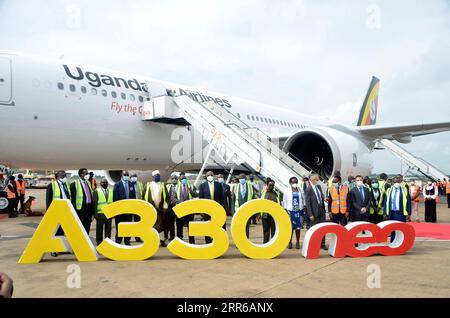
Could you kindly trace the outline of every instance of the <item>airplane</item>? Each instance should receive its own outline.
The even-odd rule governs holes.
[[[173,158],[173,149],[180,146],[179,130],[193,133],[189,145],[191,152],[204,149],[206,141],[181,118],[170,122],[152,122],[140,120],[144,103],[150,95],[165,94],[169,89],[199,102],[211,102],[225,108],[250,126],[259,129],[278,142],[281,149],[302,162],[326,179],[338,171],[344,176],[353,175],[369,175],[373,167],[372,153],[379,139],[389,139],[404,143],[411,142],[412,137],[436,133],[450,130],[450,122],[403,125],[376,125],[380,80],[373,77],[355,125],[345,125],[278,106],[264,104],[192,87],[157,80],[144,76],[61,60],[53,60],[15,52],[0,51],[0,119],[2,126],[0,145],[0,165],[7,167],[19,167],[47,169],[77,169],[81,167],[105,171],[108,181],[114,182],[120,179],[120,171],[124,169],[135,170],[198,171],[202,165],[202,157],[195,159],[191,153],[181,160]]]

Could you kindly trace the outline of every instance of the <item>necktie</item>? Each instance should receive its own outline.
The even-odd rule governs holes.
[[[128,200],[129,196],[129,188],[128,183],[126,180],[124,184],[126,197]]]
[[[213,182],[209,182],[209,187],[211,198],[212,199],[214,199],[214,184]]]
[[[186,187],[187,186],[183,185],[182,190],[182,201],[185,201],[187,198],[187,194]]]
[[[91,203],[91,196],[89,188],[86,181],[82,181],[83,187],[85,192],[86,198],[86,203],[89,204]]]
[[[398,188],[396,188],[394,194],[394,210],[397,210],[395,211],[399,210],[397,203],[398,193]]]
[[[108,193],[107,189],[103,189],[106,201],[108,201]]]
[[[321,196],[317,185],[313,188],[315,188],[316,196],[317,196],[318,204],[321,205]]]
[[[241,185],[241,195],[243,199],[245,199],[246,193],[246,187],[245,185]]]
[[[362,199],[363,202],[364,200],[364,192],[362,187],[359,188],[359,189]]]
[[[69,198],[69,192],[66,184],[64,182],[63,184],[63,188],[65,192],[67,198]]]

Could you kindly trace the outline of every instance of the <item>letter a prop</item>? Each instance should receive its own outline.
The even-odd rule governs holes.
[[[65,252],[69,250],[69,245],[73,250],[78,261],[97,261],[97,254],[91,241],[69,200],[65,199],[54,199],[41,221],[18,262],[22,264],[39,263],[45,253],[56,252]],[[63,228],[66,239],[62,236],[54,236],[57,230],[59,225]]]

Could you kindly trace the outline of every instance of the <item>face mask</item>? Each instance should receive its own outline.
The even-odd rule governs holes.
[[[213,182],[214,180],[214,176],[210,176],[212,175],[208,176],[207,177],[207,181],[209,182]]]
[[[84,180],[88,181],[90,177],[88,173],[87,175],[84,176]]]
[[[67,179],[66,177],[62,178],[59,180],[63,183],[66,183]]]
[[[108,184],[101,184],[101,185],[103,189],[107,189],[108,188]]]
[[[137,177],[131,177],[131,181],[133,182],[137,182]]]
[[[155,175],[154,180],[156,182],[160,182],[160,175]]]
[[[340,183],[338,182],[336,182],[332,184],[336,187],[339,187],[340,185]]]
[[[269,191],[273,191],[274,189],[274,187],[273,186],[269,186],[268,189]]]
[[[224,178],[219,178],[218,180],[220,183],[224,183]]]
[[[177,179],[172,179],[171,182],[173,184],[177,184]]]
[[[363,181],[357,181],[356,183],[358,187],[362,187],[363,185]]]
[[[181,181],[182,185],[187,185],[187,179],[182,179]]]
[[[130,177],[128,176],[123,176],[123,181],[129,181],[130,179]]]
[[[240,184],[245,184],[246,183],[246,179],[239,179]]]
[[[400,184],[399,183],[395,183],[392,185],[396,188],[399,188]]]
[[[298,188],[298,184],[297,183],[293,183],[292,186],[292,188],[297,189]]]
[[[432,184],[432,182],[428,182],[428,185],[431,186]]]
[[[377,184],[372,184],[372,186],[374,189],[378,189],[379,185],[376,183]]]

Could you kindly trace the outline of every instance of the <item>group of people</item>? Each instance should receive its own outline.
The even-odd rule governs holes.
[[[335,174],[328,184],[325,195],[319,183],[319,176],[314,174],[299,181],[295,176],[289,179],[290,187],[282,193],[278,191],[274,180],[268,178],[265,183],[255,182],[254,177],[241,173],[228,184],[222,174],[215,175],[213,171],[207,171],[205,181],[196,189],[186,177],[184,173],[172,174],[167,182],[162,181],[159,170],[152,171],[152,180],[145,184],[138,180],[138,176],[127,171],[122,172],[121,180],[111,188],[106,179],[102,179],[99,188],[86,168],[78,170],[78,175],[72,183],[68,185],[65,171],[58,171],[55,175],[55,179],[47,188],[47,208],[55,198],[70,200],[87,233],[89,233],[92,220],[96,219],[96,240],[99,245],[106,237],[111,238],[112,220],[105,217],[102,210],[107,205],[116,201],[128,199],[138,199],[148,201],[157,210],[157,219],[154,227],[160,234],[160,247],[177,237],[183,239],[183,228],[195,219],[193,214],[178,219],[173,210],[176,205],[182,202],[196,198],[214,200],[222,206],[228,215],[233,215],[244,203],[257,198],[261,198],[273,201],[283,207],[289,215],[292,223],[291,241],[287,248],[294,248],[292,240],[295,232],[295,248],[300,249],[300,230],[327,221],[326,213],[331,221],[345,226],[349,221],[366,221],[377,223],[386,220],[411,221],[411,215],[419,222],[418,207],[421,194],[425,202],[425,222],[436,222],[436,204],[438,196],[438,185],[430,181],[422,188],[413,181],[407,185],[400,174],[391,179],[384,173],[375,179],[360,176],[350,177],[344,183],[339,173]],[[246,224],[246,234],[250,239],[250,225],[262,220],[263,242],[268,243],[275,233],[275,221],[269,213],[260,212],[251,217]],[[139,216],[132,214],[123,214],[115,217],[116,234],[115,239],[117,244],[131,245],[131,238],[118,236],[118,225],[122,222],[139,221]],[[209,214],[200,214],[204,221],[209,220]],[[189,235],[189,243],[195,244],[195,237]],[[213,240],[209,237],[204,237],[207,244]],[[63,235],[62,229],[58,229],[57,235]],[[140,238],[136,236],[135,241],[140,242]],[[325,249],[325,240],[321,245]]]
[[[19,213],[24,215],[25,211],[25,206],[24,202],[25,200],[26,182],[24,179],[22,174],[18,174],[17,179],[12,174],[9,178],[6,188],[8,203],[8,208],[7,206],[8,213],[10,218],[18,217]],[[20,208],[18,207],[20,202]]]

